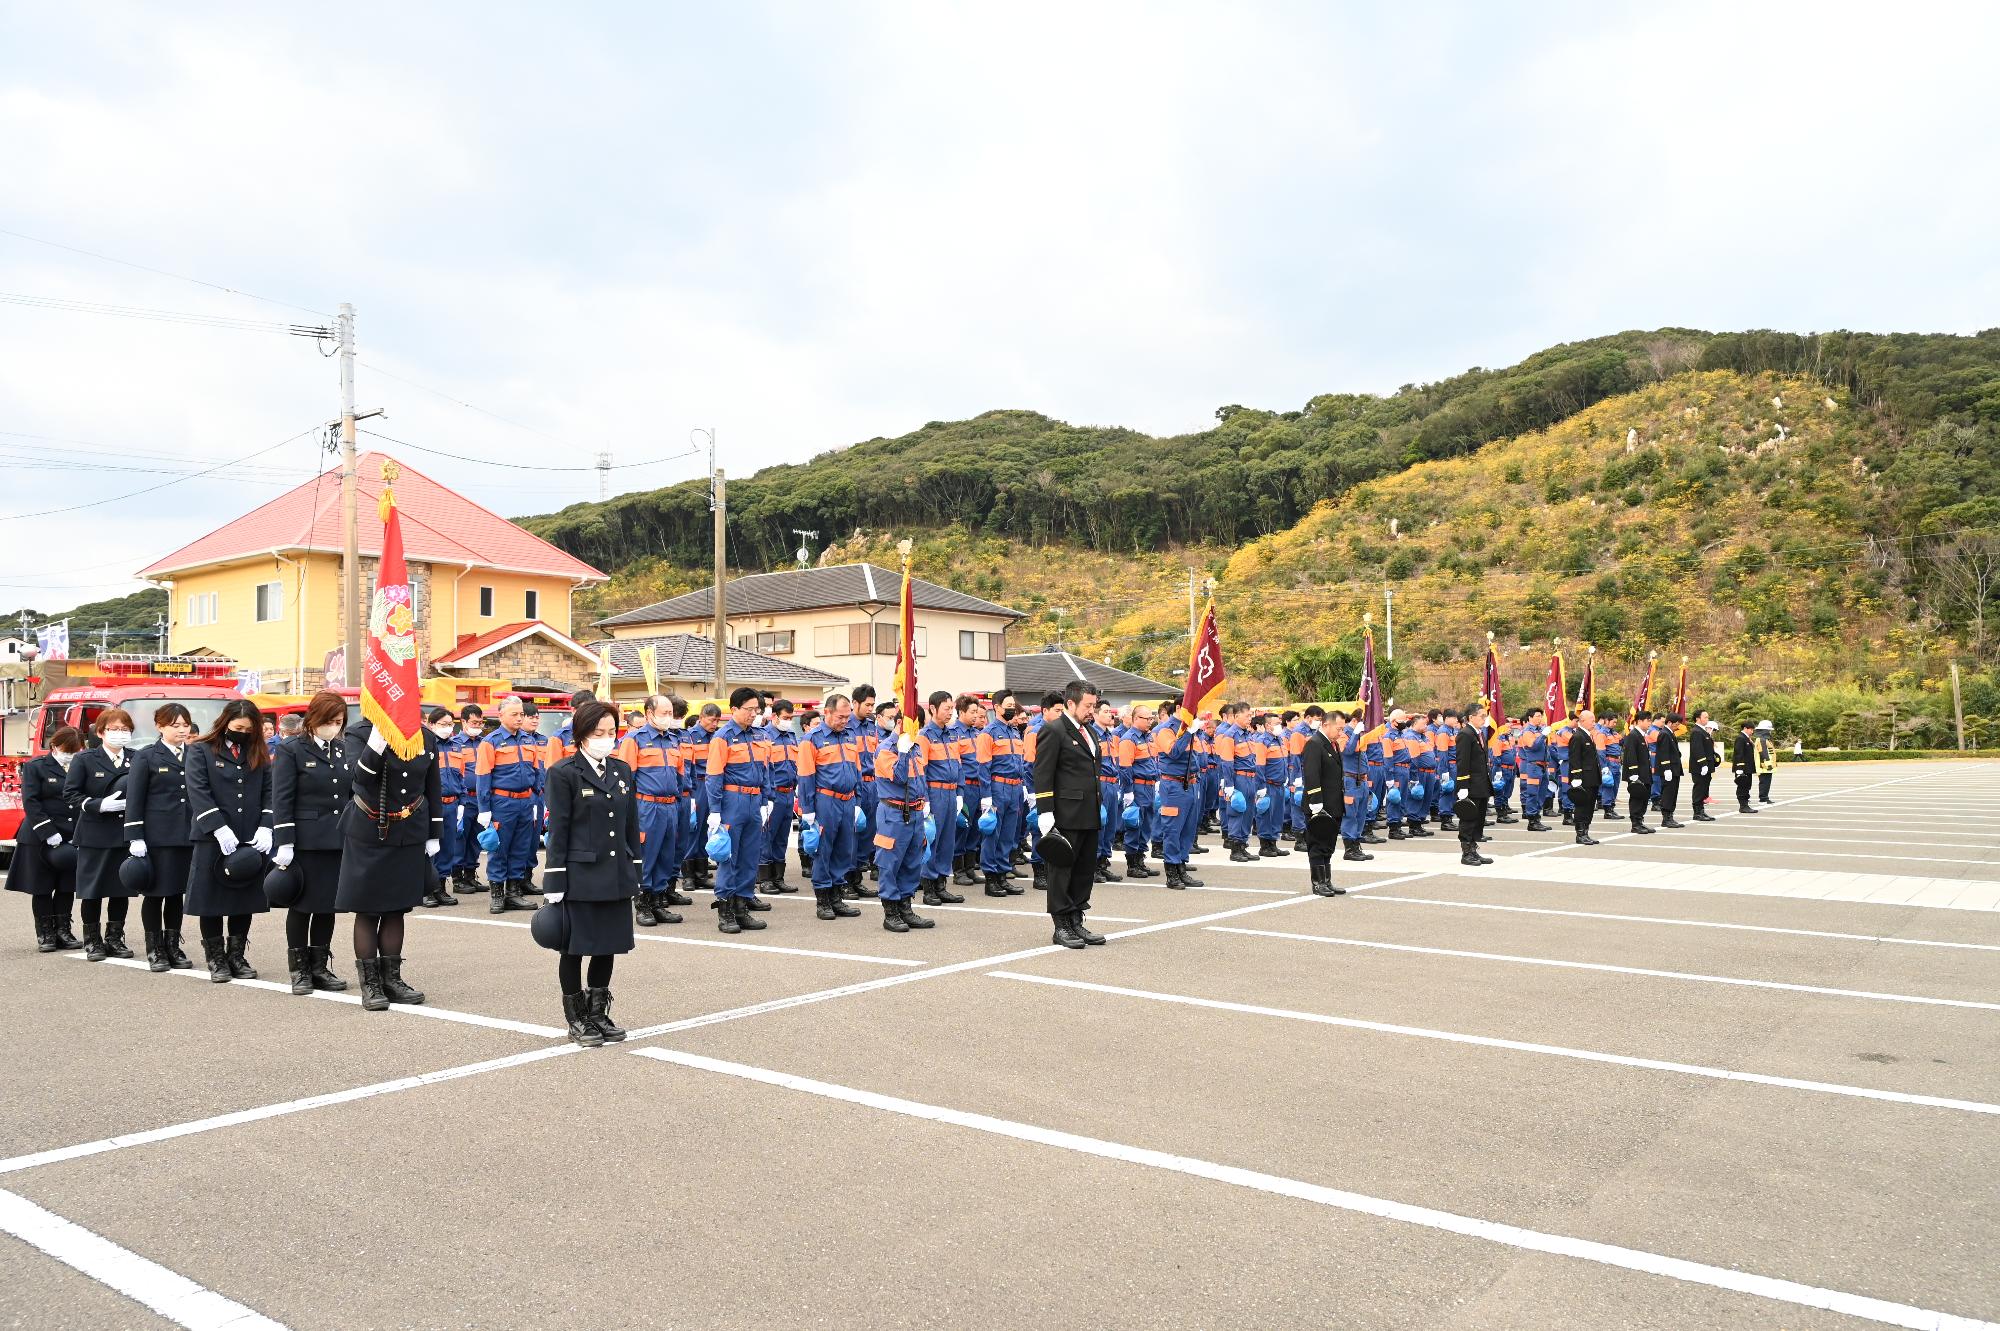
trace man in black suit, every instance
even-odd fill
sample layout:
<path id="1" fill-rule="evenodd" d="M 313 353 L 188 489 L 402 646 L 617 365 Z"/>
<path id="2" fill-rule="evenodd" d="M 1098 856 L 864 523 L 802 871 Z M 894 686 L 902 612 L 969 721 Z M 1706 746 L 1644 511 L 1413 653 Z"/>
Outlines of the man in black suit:
<path id="1" fill-rule="evenodd" d="M 1762 812 L 1751 805 L 1750 798 L 1752 781 L 1756 771 L 1756 744 L 1751 720 L 1746 719 L 1741 722 L 1740 732 L 1734 743 L 1732 755 L 1732 768 L 1739 805 L 1739 812 L 1748 814 Z"/>
<path id="2" fill-rule="evenodd" d="M 1482 841 L 1487 809 L 1491 801 L 1492 789 L 1487 741 L 1488 712 L 1484 702 L 1476 702 L 1464 711 L 1465 724 L 1458 734 L 1455 751 L 1457 788 L 1456 812 L 1458 836 L 1462 847 L 1461 863 L 1470 866 L 1491 864 L 1494 860 L 1479 853 L 1477 846 Z"/>
<path id="3" fill-rule="evenodd" d="M 1653 834 L 1657 830 L 1645 824 L 1644 817 L 1651 795 L 1653 741 L 1650 735 L 1650 713 L 1642 710 L 1635 713 L 1621 744 L 1621 769 L 1626 784 L 1631 831 L 1636 834 Z"/>
<path id="4" fill-rule="evenodd" d="M 1669 713 L 1656 728 L 1654 743 L 1654 762 L 1660 785 L 1657 806 L 1662 815 L 1661 827 L 1673 829 L 1685 827 L 1675 817 L 1682 774 L 1681 756 L 1676 728 L 1684 721 L 1680 713 Z"/>
<path id="5" fill-rule="evenodd" d="M 1693 786 L 1691 802 L 1694 821 L 1715 821 L 1705 810 L 1713 774 L 1719 765 L 1719 756 L 1708 711 L 1698 710 L 1691 725 L 1689 735 L 1689 769 L 1693 779 Z"/>
<path id="6" fill-rule="evenodd" d="M 1033 776 L 1038 836 L 1045 838 L 1057 833 L 1069 843 L 1073 855 L 1067 866 L 1050 862 L 1047 883 L 1048 908 L 1054 924 L 1053 943 L 1071 949 L 1105 943 L 1104 936 L 1089 930 L 1084 923 L 1095 875 L 1101 819 L 1098 742 L 1088 724 L 1098 704 L 1094 688 L 1082 680 L 1073 680 L 1064 688 L 1062 713 L 1046 719 L 1037 739 Z"/>
<path id="7" fill-rule="evenodd" d="M 1301 781 L 1306 824 L 1308 862 L 1312 892 L 1322 896 L 1338 896 L 1346 891 L 1334 885 L 1330 868 L 1333 849 L 1345 805 L 1341 743 L 1348 721 L 1346 714 L 1335 711 L 1319 717 L 1301 752 Z M 1348 858 L 1369 859 L 1356 842 L 1350 842 Z"/>
<path id="8" fill-rule="evenodd" d="M 1570 801 L 1572 805 L 1576 844 L 1590 846 L 1600 844 L 1588 834 L 1599 800 L 1599 791 L 1602 778 L 1602 760 L 1595 739 L 1596 719 L 1593 712 L 1585 710 L 1578 714 L 1567 743 L 1567 760 Z"/>

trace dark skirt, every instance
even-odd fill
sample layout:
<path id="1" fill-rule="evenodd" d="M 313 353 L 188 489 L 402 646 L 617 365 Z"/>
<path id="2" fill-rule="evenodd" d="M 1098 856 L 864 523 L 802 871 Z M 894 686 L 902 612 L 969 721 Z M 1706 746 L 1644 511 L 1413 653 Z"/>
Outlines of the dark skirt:
<path id="1" fill-rule="evenodd" d="M 17 842 L 4 885 L 5 890 L 29 894 L 43 895 L 74 890 L 76 885 L 76 867 L 59 873 L 47 860 L 49 849 L 44 835 L 43 841 L 34 842 L 24 839 Z M 65 844 L 73 845 L 66 836 Z"/>
<path id="2" fill-rule="evenodd" d="M 121 844 L 115 847 L 78 847 L 76 878 L 77 895 L 79 900 L 95 900 L 136 895 L 125 888 L 120 881 L 119 868 L 128 856 L 127 846 Z"/>
<path id="3" fill-rule="evenodd" d="M 305 884 L 301 900 L 290 909 L 318 914 L 335 912 L 342 854 L 337 850 L 296 850 L 292 867 Z"/>
<path id="4" fill-rule="evenodd" d="M 436 868 L 421 843 L 406 845 L 384 844 L 347 838 L 340 856 L 333 911 L 365 914 L 383 914 L 415 909 L 437 878 Z"/>
<path id="5" fill-rule="evenodd" d="M 153 897 L 169 897 L 186 893 L 191 876 L 194 848 L 190 846 L 165 846 L 148 843 L 148 854 L 146 858 L 152 870 L 151 883 L 145 895 Z"/>
<path id="6" fill-rule="evenodd" d="M 220 871 L 223 858 L 219 844 L 211 837 L 204 837 L 194 849 L 185 905 L 185 913 L 200 917 L 268 913 L 269 907 L 263 888 L 261 874 L 243 883 L 225 879 Z"/>
<path id="7" fill-rule="evenodd" d="M 560 905 L 567 912 L 569 923 L 569 940 L 563 954 L 587 957 L 616 955 L 632 951 L 636 944 L 633 912 L 628 898 L 611 901 L 565 901 Z"/>

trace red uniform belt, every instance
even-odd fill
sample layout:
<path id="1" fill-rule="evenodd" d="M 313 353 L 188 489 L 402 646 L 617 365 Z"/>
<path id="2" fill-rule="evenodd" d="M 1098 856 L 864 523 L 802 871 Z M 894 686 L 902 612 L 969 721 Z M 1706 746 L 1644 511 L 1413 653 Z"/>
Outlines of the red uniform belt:
<path id="1" fill-rule="evenodd" d="M 879 803 L 907 810 L 927 809 L 927 801 L 921 800 L 889 799 L 881 799 Z"/>
<path id="2" fill-rule="evenodd" d="M 764 793 L 762 787 L 754 787 L 725 783 L 724 791 L 760 796 Z"/>
<path id="3" fill-rule="evenodd" d="M 822 788 L 817 791 L 817 795 L 828 797 L 843 801 L 851 801 L 855 795 L 851 792 L 842 792 Z"/>
<path id="4" fill-rule="evenodd" d="M 928 783 L 930 788 L 936 790 L 955 790 L 959 788 L 959 783 L 955 782 L 939 782 L 933 781 Z"/>
<path id="5" fill-rule="evenodd" d="M 1157 778 L 1145 778 L 1133 777 L 1134 784 L 1145 785 L 1152 785 L 1157 784 Z"/>
<path id="6" fill-rule="evenodd" d="M 1004 776 L 996 776 L 991 779 L 998 784 L 1005 784 L 1020 785 L 1024 784 L 1024 779 Z"/>
<path id="7" fill-rule="evenodd" d="M 441 804 L 446 805 L 451 805 L 457 802 L 459 797 L 452 795 L 441 795 L 440 800 Z"/>
<path id="8" fill-rule="evenodd" d="M 419 802 L 414 802 L 400 810 L 387 813 L 386 818 L 391 821 L 407 819 L 412 816 L 419 806 Z M 363 801 L 357 797 L 355 803 L 369 819 L 379 821 L 385 816 L 372 809 Z"/>
<path id="9" fill-rule="evenodd" d="M 534 791 L 493 790 L 491 795 L 513 799 L 530 799 L 534 797 Z"/>
<path id="10" fill-rule="evenodd" d="M 677 795 L 656 795 L 640 792 L 637 797 L 641 801 L 658 804 L 671 805 L 677 803 L 679 798 Z"/>

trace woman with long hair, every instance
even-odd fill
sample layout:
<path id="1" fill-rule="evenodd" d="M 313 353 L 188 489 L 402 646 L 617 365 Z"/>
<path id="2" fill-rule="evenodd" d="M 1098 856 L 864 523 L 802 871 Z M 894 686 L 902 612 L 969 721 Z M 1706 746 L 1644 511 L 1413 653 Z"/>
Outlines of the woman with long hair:
<path id="1" fill-rule="evenodd" d="M 77 849 L 74 844 L 77 819 L 75 804 L 64 793 L 66 773 L 83 745 L 80 732 L 66 725 L 55 730 L 47 739 L 48 752 L 27 761 L 20 768 L 22 815 L 17 842 L 5 884 L 5 889 L 30 895 L 38 949 L 42 953 L 81 948 L 70 929 L 76 884 Z"/>
<path id="2" fill-rule="evenodd" d="M 208 733 L 190 749 L 186 766 L 188 794 L 195 844 L 186 901 L 186 910 L 199 918 L 202 943 L 212 983 L 258 978 L 245 956 L 252 915 L 269 911 L 262 885 L 262 867 L 236 869 L 245 858 L 236 854 L 246 846 L 267 857 L 274 846 L 269 791 L 270 761 L 258 708 L 246 699 L 228 701 Z"/>
<path id="3" fill-rule="evenodd" d="M 437 882 L 434 864 L 444 830 L 436 740 L 419 729 L 414 756 L 406 759 L 390 749 L 383 730 L 364 720 L 348 730 L 352 759 L 348 799 L 341 815 L 342 849 L 334 909 L 354 913 L 353 940 L 365 1011 L 382 1011 L 392 1003 L 422 1004 L 426 996 L 402 980 L 405 919 Z"/>
<path id="4" fill-rule="evenodd" d="M 635 947 L 634 917 L 628 903 L 639 891 L 642 844 L 633 771 L 611 753 L 617 742 L 617 712 L 613 706 L 593 699 L 577 706 L 571 725 L 578 751 L 551 768 L 547 790 L 549 814 L 544 899 L 567 913 L 567 942 L 559 959 L 558 978 L 570 1039 L 592 1048 L 627 1036 L 609 1017 L 614 957 Z"/>
<path id="5" fill-rule="evenodd" d="M 308 995 L 315 990 L 344 991 L 349 985 L 329 969 L 342 845 L 339 817 L 349 795 L 349 758 L 342 734 L 347 710 L 342 695 L 322 689 L 309 700 L 300 734 L 279 744 L 272 757 L 273 863 L 280 869 L 293 868 L 302 882 L 302 896 L 287 912 L 288 971 L 293 994 Z"/>
<path id="6" fill-rule="evenodd" d="M 129 897 L 138 893 L 126 885 L 120 871 L 127 856 L 127 839 L 124 832 L 125 791 L 131 765 L 125 751 L 134 731 L 130 714 L 119 708 L 106 708 L 92 725 L 101 746 L 87 749 L 71 762 L 65 775 L 64 794 L 77 810 L 77 895 L 82 904 L 85 957 L 91 961 L 134 956 L 123 938 Z"/>
<path id="7" fill-rule="evenodd" d="M 155 710 L 153 720 L 159 739 L 133 753 L 127 783 L 124 828 L 130 856 L 144 860 L 151 871 L 141 907 L 149 968 L 156 973 L 192 967 L 181 945 L 184 899 L 191 872 L 193 849 L 185 769 L 186 749 L 194 727 L 190 711 L 180 703 L 167 703 Z"/>

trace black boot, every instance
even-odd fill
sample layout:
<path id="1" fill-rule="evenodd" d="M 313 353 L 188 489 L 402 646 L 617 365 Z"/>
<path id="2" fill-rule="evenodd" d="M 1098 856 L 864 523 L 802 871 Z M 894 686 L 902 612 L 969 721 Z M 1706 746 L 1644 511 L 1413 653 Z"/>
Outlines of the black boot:
<path id="1" fill-rule="evenodd" d="M 1073 922 L 1076 918 L 1076 912 L 1064 912 L 1053 917 L 1054 926 L 1052 940 L 1053 944 L 1072 950 L 1081 950 L 1087 946 L 1084 940 L 1076 931 Z"/>
<path id="2" fill-rule="evenodd" d="M 1447 814 L 1440 817 L 1439 830 L 1447 832 L 1453 832 L 1457 830 L 1457 822 L 1453 816 Z"/>
<path id="3" fill-rule="evenodd" d="M 795 894 L 799 891 L 798 887 L 788 882 L 784 877 L 785 867 L 784 863 L 775 863 L 768 866 L 769 872 L 769 884 L 772 891 L 779 894 Z"/>
<path id="4" fill-rule="evenodd" d="M 1168 863 L 1165 867 L 1165 888 L 1172 890 L 1184 890 L 1185 885 L 1182 880 L 1184 867 Z"/>
<path id="5" fill-rule="evenodd" d="M 926 929 L 935 927 L 935 920 L 916 915 L 908 898 L 897 903 L 900 917 L 905 925 L 910 929 Z"/>
<path id="6" fill-rule="evenodd" d="M 835 918 L 858 918 L 861 913 L 859 909 L 847 904 L 840 890 L 836 889 L 828 889 L 828 900 Z"/>
<path id="7" fill-rule="evenodd" d="M 1310 865 L 1310 882 L 1312 892 L 1316 895 L 1329 897 L 1339 894 L 1339 890 L 1333 887 L 1330 864 L 1315 862 Z"/>
<path id="8" fill-rule="evenodd" d="M 900 902 L 884 898 L 880 900 L 883 913 L 883 926 L 885 930 L 894 933 L 907 933 L 910 927 L 902 918 L 899 908 Z"/>
<path id="9" fill-rule="evenodd" d="M 628 1033 L 612 1021 L 608 1013 L 612 997 L 608 987 L 586 989 L 588 1018 L 604 1042 L 613 1043 L 624 1040 Z"/>
<path id="10" fill-rule="evenodd" d="M 441 877 L 433 875 L 430 885 L 420 899 L 420 905 L 427 908 L 436 908 L 441 907 L 445 904 L 443 899 Z"/>
<path id="11" fill-rule="evenodd" d="M 456 877 L 456 871 L 450 876 L 440 876 L 437 892 L 440 905 L 447 907 L 459 905 L 459 900 L 450 890 Z"/>
<path id="12" fill-rule="evenodd" d="M 309 948 L 288 947 L 287 954 L 290 991 L 294 996 L 309 996 L 314 988 L 311 975 L 311 954 Z"/>
<path id="13" fill-rule="evenodd" d="M 1575 844 L 1586 846 L 1594 846 L 1600 844 L 1598 840 L 1588 835 L 1586 830 L 1577 830 L 1575 837 Z"/>
<path id="14" fill-rule="evenodd" d="M 1360 839 L 1363 844 L 1384 844 L 1384 838 L 1377 836 L 1370 830 L 1364 829 L 1364 833 Z"/>
<path id="15" fill-rule="evenodd" d="M 1010 895 L 1006 882 L 1007 874 L 989 871 L 984 873 L 984 896 L 1004 898 Z"/>
<path id="16" fill-rule="evenodd" d="M 162 931 L 154 929 L 144 929 L 144 939 L 149 969 L 155 973 L 164 973 L 170 969 L 170 962 L 165 951 Z"/>
<path id="17" fill-rule="evenodd" d="M 562 995 L 563 1007 L 569 1038 L 580 1047 L 593 1048 L 602 1046 L 606 1040 L 591 1017 L 589 999 L 584 993 Z M 364 989 L 367 980 L 364 975 Z"/>
<path id="18" fill-rule="evenodd" d="M 1488 863 L 1487 859 L 1479 854 L 1475 845 L 1471 843 L 1461 842 L 1461 865 L 1476 867 Z"/>
<path id="19" fill-rule="evenodd" d="M 871 862 L 868 866 L 866 880 L 858 868 L 850 879 L 851 893 L 854 899 L 876 899 L 879 895 L 879 890 L 874 884 L 880 869 Z"/>
<path id="20" fill-rule="evenodd" d="M 1545 832 L 1551 830 L 1549 826 L 1541 820 L 1539 814 L 1528 817 L 1525 830 L 1532 832 Z"/>
<path id="21" fill-rule="evenodd" d="M 1247 849 L 1247 842 L 1239 841 L 1231 841 L 1227 843 L 1230 849 L 1230 863 L 1245 863 L 1254 862 L 1257 857 L 1250 854 Z"/>
<path id="22" fill-rule="evenodd" d="M 384 954 L 379 959 L 381 966 L 381 982 L 390 1002 L 407 1005 L 422 1005 L 426 996 L 403 981 L 401 971 L 403 958 Z"/>
<path id="23" fill-rule="evenodd" d="M 192 969 L 193 963 L 183 948 L 181 935 L 176 931 L 167 931 L 164 935 L 164 941 L 170 965 L 173 969 L 182 970 Z"/>
<path id="24" fill-rule="evenodd" d="M 1042 862 L 1036 862 L 1033 866 L 1033 875 L 1032 884 L 1035 890 L 1046 892 L 1048 887 L 1047 880 L 1047 865 Z"/>
<path id="25" fill-rule="evenodd" d="M 1634 834 L 1647 835 L 1656 834 L 1656 829 L 1652 828 L 1641 821 L 1634 820 L 1631 826 L 1631 832 Z"/>
<path id="26" fill-rule="evenodd" d="M 1574 822 L 1573 812 L 1569 810 L 1563 810 L 1561 817 L 1561 824 L 1564 826 L 1573 826 Z"/>
<path id="27" fill-rule="evenodd" d="M 764 910 L 769 910 L 768 903 L 757 903 L 754 898 L 732 898 L 730 903 L 734 908 L 738 924 L 743 929 L 749 931 L 759 931 L 768 927 L 765 922 L 757 918 L 755 913 L 760 904 Z"/>
<path id="28" fill-rule="evenodd" d="M 1671 815 L 1667 815 L 1662 821 L 1661 825 L 1663 828 L 1676 829 L 1684 828 L 1686 825 L 1676 820 Z"/>
<path id="29" fill-rule="evenodd" d="M 490 896 L 489 913 L 496 914 L 501 914 L 507 909 L 506 900 L 507 895 L 505 882 L 495 881 L 490 888 Z"/>
<path id="30" fill-rule="evenodd" d="M 1346 839 L 1343 859 L 1349 861 L 1368 861 L 1374 859 L 1373 855 L 1362 850 L 1360 843 L 1357 839 Z"/>
<path id="31" fill-rule="evenodd" d="M 502 898 L 502 906 L 504 910 L 532 911 L 537 908 L 534 903 L 527 901 L 523 894 L 530 887 L 526 879 L 519 879 L 506 883 Z"/>
<path id="32" fill-rule="evenodd" d="M 1189 865 L 1183 863 L 1180 867 L 1180 880 L 1183 888 L 1197 888 L 1206 886 L 1204 881 L 1194 876 Z"/>
<path id="33" fill-rule="evenodd" d="M 364 1011 L 386 1011 L 390 1004 L 383 982 L 383 961 L 379 958 L 357 958 L 356 965 L 361 987 L 361 1005 Z"/>
<path id="34" fill-rule="evenodd" d="M 1754 814 L 1762 812 L 1752 807 L 1747 801 L 1740 801 L 1738 812 L 1745 814 Z"/>
<path id="35" fill-rule="evenodd" d="M 60 950 L 61 946 L 57 939 L 53 924 L 46 919 L 38 917 L 34 921 L 38 952 L 46 954 Z"/>
<path id="36" fill-rule="evenodd" d="M 1085 922 L 1085 913 L 1080 910 L 1070 912 L 1071 926 L 1074 933 L 1087 945 L 1103 945 L 1106 941 L 1105 936 L 1089 929 Z"/>
<path id="37" fill-rule="evenodd" d="M 1402 840 L 1406 839 L 1406 833 L 1400 824 L 1391 825 L 1388 831 L 1388 840 Z"/>
<path id="38" fill-rule="evenodd" d="M 973 874 L 972 855 L 962 855 L 955 858 L 956 870 L 952 877 L 952 884 L 959 886 L 977 886 L 979 881 Z"/>
<path id="39" fill-rule="evenodd" d="M 1714 817 L 1705 813 L 1705 811 L 1698 811 L 1693 814 L 1694 821 L 1709 822 L 1717 821 Z"/>
<path id="40" fill-rule="evenodd" d="M 658 923 L 653 908 L 653 894 L 649 891 L 642 889 L 633 896 L 634 922 L 637 927 L 653 927 Z"/>
<path id="41" fill-rule="evenodd" d="M 69 918 L 66 916 L 53 922 L 54 934 L 60 950 L 80 950 L 85 946 L 73 932 Z"/>
<path id="42" fill-rule="evenodd" d="M 247 936 L 230 936 L 227 941 L 226 956 L 232 979 L 257 979 L 258 973 L 248 964 L 245 954 L 247 947 Z"/>
<path id="43" fill-rule="evenodd" d="M 944 877 L 941 876 L 933 880 L 935 899 L 929 894 L 925 896 L 924 905 L 949 905 L 962 904 L 966 898 L 950 890 Z"/>
<path id="44" fill-rule="evenodd" d="M 119 923 L 113 923 L 106 926 L 104 933 L 104 948 L 109 955 L 121 959 L 132 959 L 134 954 L 125 941 L 123 925 Z"/>
<path id="45" fill-rule="evenodd" d="M 668 925 L 684 923 L 684 918 L 677 912 L 668 908 L 668 894 L 663 892 L 653 892 L 652 897 L 653 912 L 657 925 Z"/>
<path id="46" fill-rule="evenodd" d="M 1128 852 L 1126 859 L 1126 877 L 1133 879 L 1142 879 L 1160 876 L 1160 872 L 1152 869 L 1146 864 L 1143 852 Z"/>
<path id="47" fill-rule="evenodd" d="M 725 934 L 735 934 L 741 932 L 741 925 L 738 921 L 731 898 L 717 896 L 710 903 L 712 909 L 718 912 L 718 930 Z"/>
<path id="48" fill-rule="evenodd" d="M 833 906 L 833 900 L 837 898 L 837 892 L 816 888 L 814 892 L 816 903 L 816 917 L 823 921 L 831 921 L 837 918 Z"/>
<path id="49" fill-rule="evenodd" d="M 220 937 L 203 937 L 201 941 L 211 983 L 225 983 L 231 981 L 232 975 L 227 954 L 227 941 Z M 91 931 L 86 927 L 87 938 Z"/>
<path id="50" fill-rule="evenodd" d="M 662 901 L 667 907 L 679 907 L 693 904 L 693 899 L 679 891 L 677 881 L 670 880 L 666 889 L 658 895 L 660 899 L 656 903 L 656 916 L 659 914 L 658 907 Z"/>
<path id="51" fill-rule="evenodd" d="M 1271 858 L 1288 856 L 1290 852 L 1279 846 L 1274 838 L 1260 838 L 1258 856 L 1260 858 Z"/>
<path id="52" fill-rule="evenodd" d="M 332 992 L 341 992 L 348 989 L 348 982 L 330 970 L 330 949 L 326 947 L 313 947 L 308 949 L 311 954 L 309 976 L 314 989 Z"/>
<path id="53" fill-rule="evenodd" d="M 1096 881 L 1107 882 L 1119 882 L 1124 881 L 1123 876 L 1116 872 L 1109 856 L 1099 860 L 1098 872 L 1103 876 Z"/>

